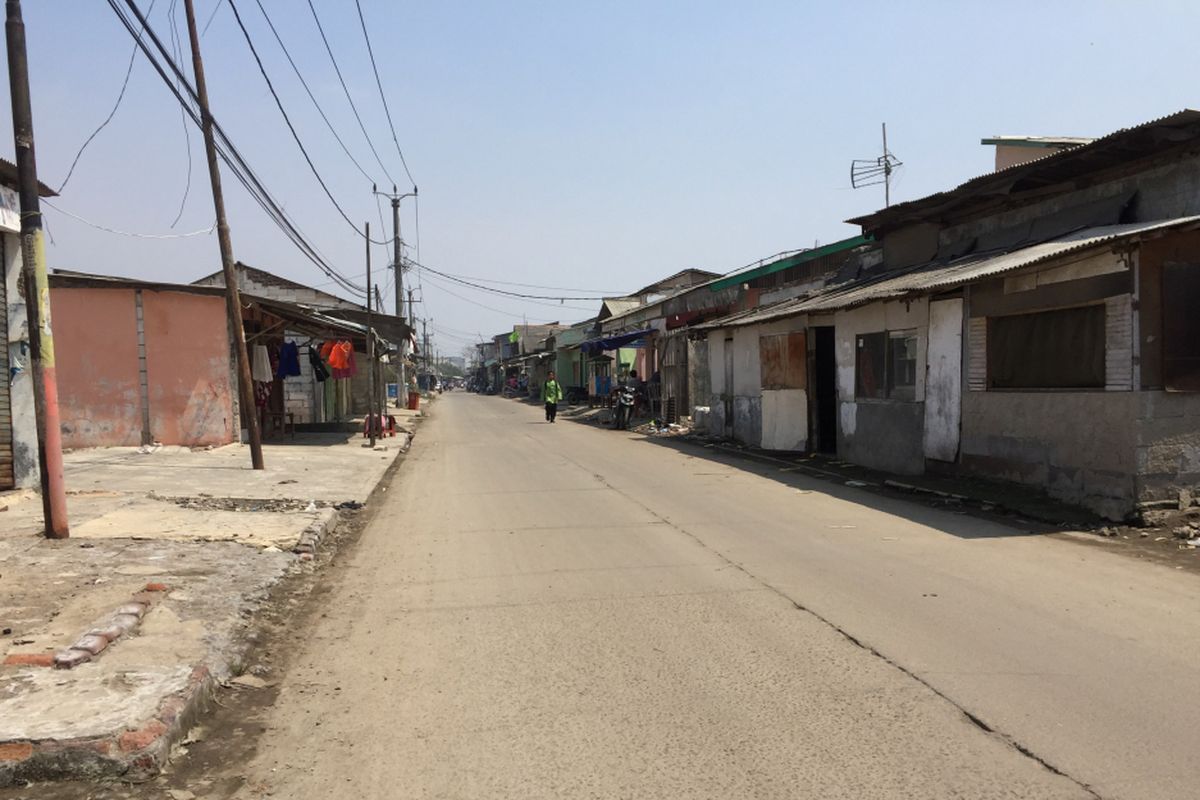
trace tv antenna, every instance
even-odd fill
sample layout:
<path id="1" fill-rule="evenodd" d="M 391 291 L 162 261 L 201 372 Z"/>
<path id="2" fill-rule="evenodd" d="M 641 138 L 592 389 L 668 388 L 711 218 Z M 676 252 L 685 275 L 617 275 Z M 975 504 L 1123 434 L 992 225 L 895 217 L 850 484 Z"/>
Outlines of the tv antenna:
<path id="1" fill-rule="evenodd" d="M 887 148 L 886 123 L 882 123 L 883 154 L 875 159 L 856 159 L 852 161 L 851 170 L 851 184 L 854 189 L 883 184 L 885 188 L 885 207 L 890 206 L 890 180 L 895 168 L 903 164 Z"/>

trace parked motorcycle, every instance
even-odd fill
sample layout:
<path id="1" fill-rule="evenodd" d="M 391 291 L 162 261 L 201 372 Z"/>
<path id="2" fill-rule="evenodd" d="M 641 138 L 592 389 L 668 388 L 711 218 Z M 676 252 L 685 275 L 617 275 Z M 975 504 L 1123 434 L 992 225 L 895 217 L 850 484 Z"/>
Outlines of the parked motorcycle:
<path id="1" fill-rule="evenodd" d="M 620 430 L 627 430 L 633 413 L 636 400 L 636 394 L 633 387 L 626 386 L 620 388 L 616 391 L 614 414 L 614 428 Z"/>

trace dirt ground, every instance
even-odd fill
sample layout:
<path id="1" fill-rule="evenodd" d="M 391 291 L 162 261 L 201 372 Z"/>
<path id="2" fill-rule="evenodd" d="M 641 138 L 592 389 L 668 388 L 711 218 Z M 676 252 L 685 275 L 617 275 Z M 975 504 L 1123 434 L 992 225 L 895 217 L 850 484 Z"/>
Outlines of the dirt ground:
<path id="1" fill-rule="evenodd" d="M 277 700 L 280 678 L 286 673 L 295 633 L 306 629 L 322 614 L 323 602 L 340 581 L 343 559 L 353 551 L 363 530 L 380 507 L 378 500 L 404 462 L 404 456 L 399 457 L 362 510 L 345 510 L 343 520 L 332 536 L 322 542 L 322 550 L 308 568 L 295 571 L 278 585 L 247 636 L 254 642 L 245 676 L 254 676 L 245 683 L 232 683 L 219 692 L 203 721 L 173 753 L 171 768 L 164 774 L 140 784 L 118 781 L 106 783 L 80 782 L 43 783 L 0 790 L 0 800 L 181 800 L 229 797 L 240 791 L 256 796 L 253 786 L 246 787 L 242 765 L 252 756 L 261 736 L 271 732 L 264 724 L 265 713 Z"/>

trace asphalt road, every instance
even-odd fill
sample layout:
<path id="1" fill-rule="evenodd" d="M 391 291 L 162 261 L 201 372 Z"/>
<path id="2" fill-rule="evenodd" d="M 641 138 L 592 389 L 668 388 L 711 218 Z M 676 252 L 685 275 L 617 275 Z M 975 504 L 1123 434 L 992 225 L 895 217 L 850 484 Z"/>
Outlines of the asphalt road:
<path id="1" fill-rule="evenodd" d="M 1059 536 L 1029 536 L 993 523 L 661 442 L 565 421 L 545 425 L 540 409 L 497 398 L 452 394 L 441 397 L 373 523 L 366 530 L 291 663 L 238 796 L 413 798 L 1194 798 L 1200 793 L 1200 589 L 1196 577 Z"/>

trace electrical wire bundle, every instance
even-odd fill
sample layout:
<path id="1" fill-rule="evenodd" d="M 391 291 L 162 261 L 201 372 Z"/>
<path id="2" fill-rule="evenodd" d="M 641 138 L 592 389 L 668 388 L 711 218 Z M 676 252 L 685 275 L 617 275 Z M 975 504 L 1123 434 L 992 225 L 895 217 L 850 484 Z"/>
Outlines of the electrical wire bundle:
<path id="1" fill-rule="evenodd" d="M 367 289 L 347 278 L 332 266 L 307 238 L 272 195 L 230 139 L 214 115 L 210 115 L 218 155 L 255 201 L 303 255 L 344 290 L 358 297 L 367 298 Z M 187 114 L 198 127 L 202 127 L 198 96 L 192 84 L 133 0 L 125 0 L 128 11 L 121 6 L 120 0 L 107 1 L 133 39 Z"/>

